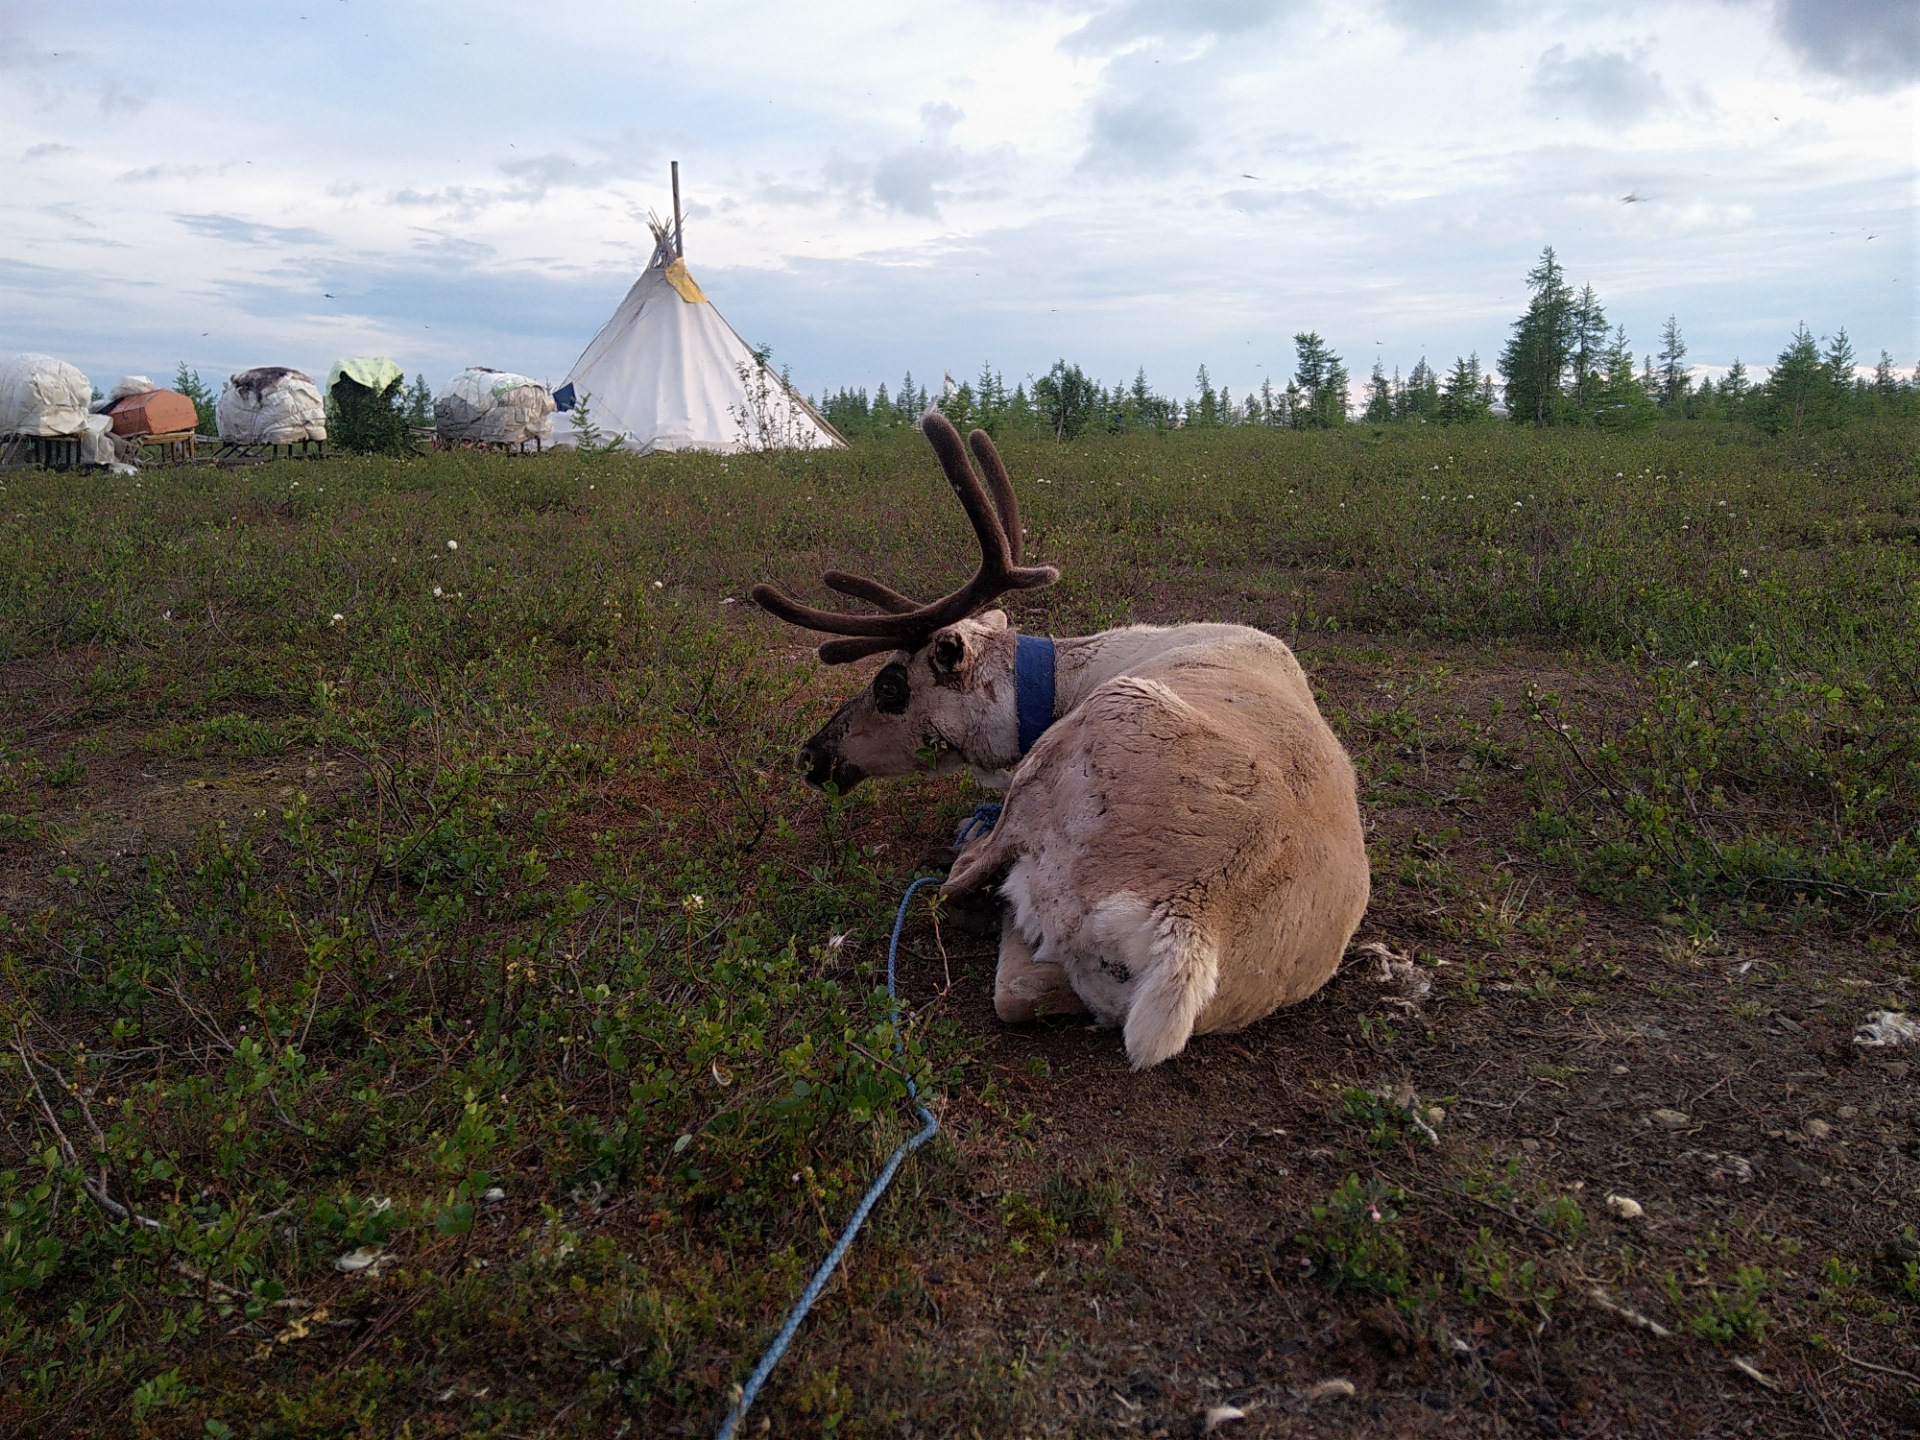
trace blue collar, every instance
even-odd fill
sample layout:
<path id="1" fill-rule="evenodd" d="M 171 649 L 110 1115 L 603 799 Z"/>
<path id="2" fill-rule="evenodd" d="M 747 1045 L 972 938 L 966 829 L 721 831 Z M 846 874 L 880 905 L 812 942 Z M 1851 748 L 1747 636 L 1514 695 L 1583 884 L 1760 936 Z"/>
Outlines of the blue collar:
<path id="1" fill-rule="evenodd" d="M 1055 719 L 1055 646 L 1050 638 L 1023 635 L 1017 635 L 1016 670 L 1016 693 L 1019 755 L 1024 756 Z"/>

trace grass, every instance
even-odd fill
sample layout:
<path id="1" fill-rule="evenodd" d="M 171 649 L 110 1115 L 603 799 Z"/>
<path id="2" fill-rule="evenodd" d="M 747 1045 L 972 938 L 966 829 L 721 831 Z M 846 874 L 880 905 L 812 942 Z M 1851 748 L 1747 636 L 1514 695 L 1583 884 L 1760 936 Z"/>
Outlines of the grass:
<path id="1" fill-rule="evenodd" d="M 0 1423 L 16 1429 L 255 1435 L 702 1431 L 711 1424 L 876 1166 L 910 1125 L 904 1085 L 978 1106 L 1017 1146 L 1037 1143 L 1020 1099 L 1060 1081 L 1043 1056 L 1012 1077 L 986 1065 L 978 1035 L 936 1003 L 906 1021 L 903 1069 L 878 967 L 899 887 L 973 800 L 966 780 L 920 781 L 822 801 L 791 779 L 790 749 L 851 681 L 802 662 L 803 643 L 741 602 L 762 577 L 809 590 L 830 563 L 931 593 L 971 570 L 966 528 L 917 436 L 812 457 L 433 456 L 107 476 L 0 476 L 0 866 L 0 1080 L 10 1112 L 0 1164 Z M 1447 859 L 1460 802 L 1521 785 L 1525 852 L 1604 903 L 1711 931 L 1911 939 L 1920 897 L 1916 426 L 1886 421 L 1799 442 L 1701 423 L 1638 436 L 1357 426 L 1339 434 L 1203 431 L 1007 445 L 1035 552 L 1064 578 L 1016 607 L 1023 628 L 1066 634 L 1134 619 L 1237 618 L 1312 647 L 1514 643 L 1615 678 L 1607 706 L 1537 689 L 1520 736 L 1495 713 L 1433 717 L 1462 675 L 1401 668 L 1373 708 L 1332 712 L 1376 784 L 1437 812 L 1424 837 L 1378 844 L 1375 869 L 1435 913 L 1434 935 L 1474 953 L 1458 997 L 1559 1005 L 1562 976 L 1607 985 L 1602 958 L 1572 955 L 1567 911 Z M 1037 1353 L 1008 1368 L 937 1353 L 889 1392 L 832 1363 L 800 1368 L 772 1403 L 796 1433 L 885 1431 L 887 1414 L 994 1416 L 1055 1362 Z M 1417 1194 L 1355 1175 L 1302 1217 L 1308 1257 L 1338 1286 L 1398 1298 L 1418 1289 Z M 1085 1274 L 1113 1264 L 1134 1203 L 1114 1172 L 1079 1166 L 998 1195 L 992 1253 L 1032 1264 L 1090 1245 Z M 861 1241 L 876 1313 L 923 1304 L 903 1257 L 956 1248 L 927 1198 L 972 1163 L 943 1138 Z M 1456 1291 L 1502 1312 L 1543 1314 L 1555 1287 L 1479 1222 L 1459 1232 Z M 1382 1092 L 1349 1086 L 1340 1113 L 1361 1146 L 1411 1158 L 1432 1143 Z M 1760 1338 L 1762 1281 L 1733 1270 L 1686 1312 L 1701 1336 Z M 1356 1044 L 1403 1049 L 1401 1019 L 1369 1022 Z M 1517 970 L 1492 957 L 1546 946 Z"/>

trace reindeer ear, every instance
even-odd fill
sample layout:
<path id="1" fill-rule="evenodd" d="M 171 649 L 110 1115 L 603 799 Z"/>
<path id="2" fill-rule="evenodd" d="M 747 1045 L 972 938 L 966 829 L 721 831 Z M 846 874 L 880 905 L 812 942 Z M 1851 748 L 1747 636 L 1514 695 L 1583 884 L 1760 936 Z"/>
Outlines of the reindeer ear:
<path id="1" fill-rule="evenodd" d="M 957 627 L 937 633 L 929 646 L 929 663 L 936 675 L 951 676 L 961 669 L 966 659 L 966 642 Z"/>

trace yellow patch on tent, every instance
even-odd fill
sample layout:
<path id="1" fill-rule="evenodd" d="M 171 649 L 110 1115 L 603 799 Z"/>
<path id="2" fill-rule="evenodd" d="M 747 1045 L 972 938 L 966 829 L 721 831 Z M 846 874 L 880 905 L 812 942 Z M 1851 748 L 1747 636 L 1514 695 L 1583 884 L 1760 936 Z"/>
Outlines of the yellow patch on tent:
<path id="1" fill-rule="evenodd" d="M 664 277 L 686 303 L 706 303 L 707 298 L 686 267 L 683 259 L 675 257 L 665 268 Z"/>

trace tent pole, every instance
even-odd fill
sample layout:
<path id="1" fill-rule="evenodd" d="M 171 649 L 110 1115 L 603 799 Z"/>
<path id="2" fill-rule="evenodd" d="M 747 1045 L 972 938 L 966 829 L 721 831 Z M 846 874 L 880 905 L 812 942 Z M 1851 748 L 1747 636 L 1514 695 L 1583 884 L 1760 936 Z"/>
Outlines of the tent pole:
<path id="1" fill-rule="evenodd" d="M 671 162 L 672 193 L 673 191 L 675 253 L 677 257 L 684 257 L 682 233 L 679 163 L 675 160 Z"/>

